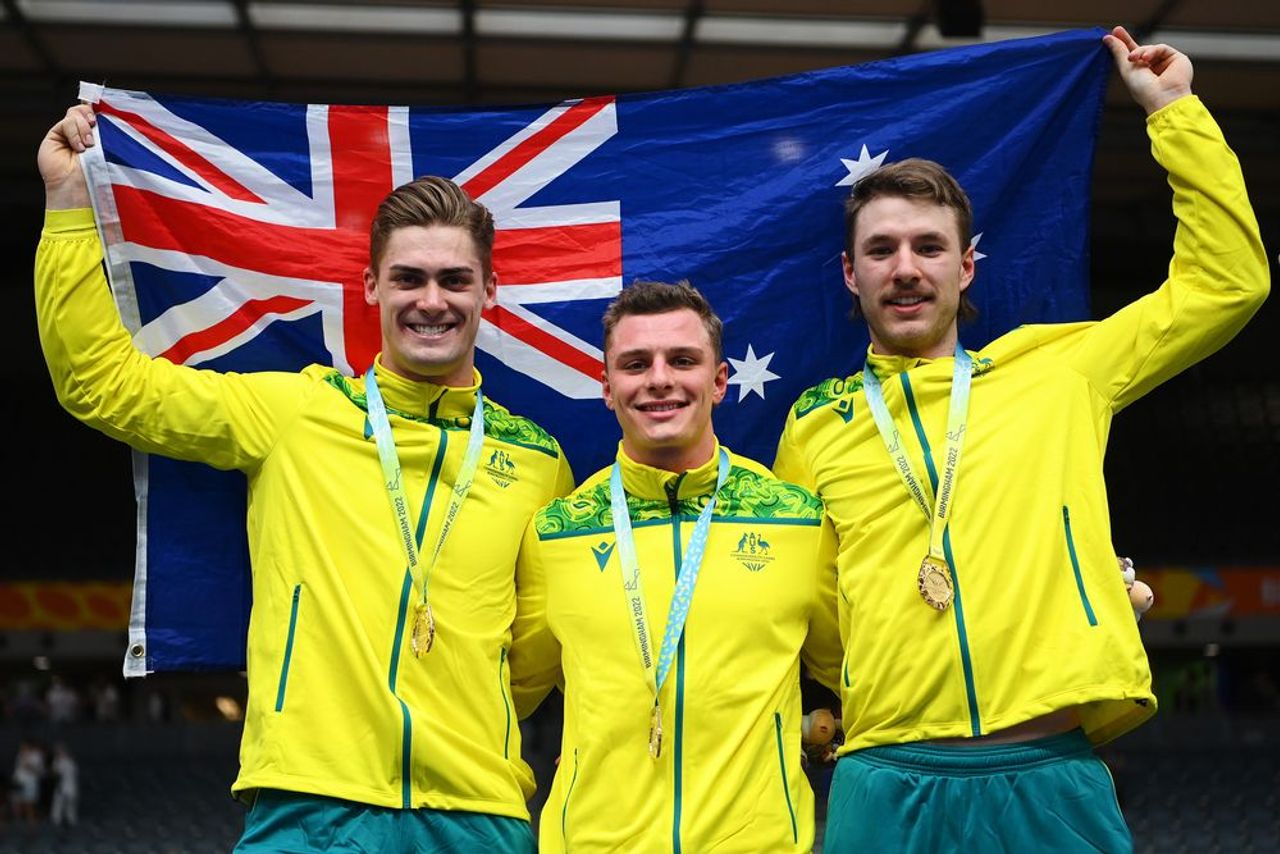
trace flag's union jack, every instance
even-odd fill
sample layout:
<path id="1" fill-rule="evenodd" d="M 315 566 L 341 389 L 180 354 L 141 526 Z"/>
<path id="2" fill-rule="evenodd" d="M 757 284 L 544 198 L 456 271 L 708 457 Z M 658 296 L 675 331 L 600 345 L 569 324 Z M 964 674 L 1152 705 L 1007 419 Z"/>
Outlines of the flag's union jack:
<path id="1" fill-rule="evenodd" d="M 246 154 L 146 94 L 87 91 L 101 120 L 154 154 L 165 168 L 110 164 L 109 177 L 118 240 L 113 251 L 117 286 L 130 287 L 132 262 L 216 278 L 217 285 L 146 320 L 130 317 L 139 348 L 178 363 L 198 364 L 236 349 L 276 320 L 320 315 L 325 349 L 332 364 L 349 373 L 365 369 L 379 349 L 377 314 L 363 299 L 362 272 L 368 263 L 368 225 L 379 202 L 395 187 L 414 178 L 407 108 L 310 106 L 305 113 L 311 172 L 310 192 L 301 191 Z M 616 103 L 609 97 L 561 103 L 475 160 L 454 179 L 493 213 L 497 230 L 493 259 L 501 279 L 497 306 L 484 314 L 477 345 L 503 362 L 572 398 L 599 394 L 600 350 L 537 314 L 536 304 L 614 296 L 622 283 L 620 204 L 616 200 L 527 207 L 523 204 L 617 133 Z"/>

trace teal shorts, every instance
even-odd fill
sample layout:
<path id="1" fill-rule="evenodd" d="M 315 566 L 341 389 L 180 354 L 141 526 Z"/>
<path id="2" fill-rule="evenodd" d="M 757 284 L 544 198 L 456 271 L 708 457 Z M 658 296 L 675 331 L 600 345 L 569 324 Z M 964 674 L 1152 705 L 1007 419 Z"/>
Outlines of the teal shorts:
<path id="1" fill-rule="evenodd" d="M 477 813 L 422 808 L 409 810 L 374 806 L 321 796 L 266 789 L 260 790 L 246 818 L 245 831 L 234 851 L 249 854 L 301 854 L 305 852 L 360 852 L 366 854 L 389 852 L 416 852 L 420 854 L 462 854 L 466 852 L 509 852 L 533 854 L 537 843 L 527 820 Z"/>
<path id="2" fill-rule="evenodd" d="M 838 762 L 830 792 L 824 849 L 827 854 L 878 852 L 1132 852 L 1133 840 L 1119 809 L 1110 772 L 1096 756 L 1083 732 L 1077 731 L 1018 744 L 941 746 L 920 743 L 867 748 L 844 756 Z"/>

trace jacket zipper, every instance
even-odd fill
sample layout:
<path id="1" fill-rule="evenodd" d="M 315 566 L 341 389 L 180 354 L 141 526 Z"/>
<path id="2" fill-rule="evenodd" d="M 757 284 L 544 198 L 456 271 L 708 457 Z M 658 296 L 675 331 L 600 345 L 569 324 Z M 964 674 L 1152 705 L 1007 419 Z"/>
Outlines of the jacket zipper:
<path id="1" fill-rule="evenodd" d="M 573 757 L 573 773 L 571 779 L 562 808 L 561 824 L 562 836 L 562 844 L 566 851 L 568 850 L 567 837 L 567 811 L 571 795 L 576 782 L 579 767 L 578 760 L 578 751 L 575 747 Z"/>
<path id="2" fill-rule="evenodd" d="M 790 794 L 789 782 L 786 767 L 786 762 L 782 729 L 782 719 L 780 713 L 774 712 L 775 731 L 782 785 L 790 818 L 791 828 L 793 839 L 793 844 L 798 844 L 798 831 L 795 813 Z"/>
<path id="3" fill-rule="evenodd" d="M 282 712 L 284 705 L 287 683 L 295 637 L 301 590 L 301 583 L 295 585 L 292 596 L 291 612 L 285 650 L 278 685 L 278 689 L 275 707 L 275 712 Z"/>
<path id="4" fill-rule="evenodd" d="M 954 558 L 948 526 L 943 535 L 944 554 L 951 570 L 954 587 L 954 600 L 952 608 L 958 638 L 970 720 L 971 734 L 975 737 L 982 735 L 981 721 L 974 680 L 971 654 L 968 643 L 958 567 Z M 932 457 L 931 448 L 921 422 L 907 372 L 899 373 L 907 406 L 923 453 L 930 482 L 935 496 L 938 488 L 938 476 Z"/>
<path id="5" fill-rule="evenodd" d="M 676 676 L 676 699 L 673 741 L 674 806 L 673 810 L 672 843 L 673 854 L 681 854 L 682 792 L 682 737 L 684 706 L 685 639 L 682 632 L 677 649 Z M 678 579 L 682 560 L 682 546 L 680 536 L 680 512 L 678 494 L 680 484 L 684 476 L 683 472 L 666 486 L 669 508 L 672 522 L 674 569 Z"/>
<path id="6" fill-rule="evenodd" d="M 1083 579 L 1073 538 L 1068 505 L 1063 505 L 1062 510 L 1066 542 L 1071 563 L 1079 595 L 1090 626 L 1097 626 L 1097 620 L 1088 598 Z"/>
<path id="7" fill-rule="evenodd" d="M 413 576 L 407 567 L 403 579 L 396 624 L 391 653 L 388 680 L 389 689 L 400 705 L 402 716 L 401 780 L 402 809 L 412 809 L 411 763 L 412 751 L 412 719 L 408 708 L 397 692 L 398 668 L 409 604 L 413 589 Z M 448 441 L 447 430 L 439 427 L 440 441 L 425 493 L 416 533 L 417 547 L 421 547 L 432 499 L 446 453 Z"/>
<path id="8" fill-rule="evenodd" d="M 501 648 L 498 672 L 499 688 L 503 703 L 506 719 L 504 735 L 504 759 L 509 759 L 509 743 L 511 720 L 510 704 L 507 696 L 508 684 L 504 679 L 505 666 L 507 654 L 507 650 L 505 646 Z"/>

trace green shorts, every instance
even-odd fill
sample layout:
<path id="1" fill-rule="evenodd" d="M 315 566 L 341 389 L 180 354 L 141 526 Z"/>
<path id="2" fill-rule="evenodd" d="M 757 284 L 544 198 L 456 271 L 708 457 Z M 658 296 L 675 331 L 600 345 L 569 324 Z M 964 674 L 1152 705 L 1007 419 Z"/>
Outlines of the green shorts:
<path id="1" fill-rule="evenodd" d="M 266 789 L 260 790 L 246 818 L 245 833 L 233 851 L 249 854 L 301 854 L 305 852 L 356 852 L 376 854 L 383 852 L 414 852 L 418 854 L 478 852 L 511 852 L 533 854 L 537 844 L 528 821 L 489 814 L 423 808 L 408 810 L 374 806 L 322 796 Z"/>
<path id="2" fill-rule="evenodd" d="M 1132 852 L 1132 838 L 1119 809 L 1110 772 L 1096 756 L 1083 732 L 1077 731 L 1023 743 L 1002 745 L 944 746 L 919 743 L 868 748 L 844 756 L 838 762 L 830 792 L 824 849 L 829 854 L 972 851 L 991 852 Z"/>

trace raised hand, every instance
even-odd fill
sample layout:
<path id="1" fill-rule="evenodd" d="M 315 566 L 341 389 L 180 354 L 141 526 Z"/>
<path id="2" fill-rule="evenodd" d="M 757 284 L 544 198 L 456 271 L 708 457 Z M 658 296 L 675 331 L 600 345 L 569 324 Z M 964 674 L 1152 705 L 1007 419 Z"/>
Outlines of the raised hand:
<path id="1" fill-rule="evenodd" d="M 1118 72 L 1135 100 L 1146 111 L 1148 115 L 1177 99 L 1190 94 L 1193 71 L 1191 62 L 1186 55 L 1165 44 L 1139 45 L 1124 27 L 1117 26 L 1103 39 L 1114 58 Z"/>
<path id="2" fill-rule="evenodd" d="M 94 131 L 97 119 L 88 105 L 77 105 L 68 109 L 67 113 L 46 134 L 38 150 L 37 164 L 46 189 L 46 208 L 51 209 L 62 209 L 90 207 L 90 200 L 87 185 L 79 160 L 82 153 L 95 144 Z"/>

